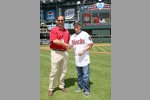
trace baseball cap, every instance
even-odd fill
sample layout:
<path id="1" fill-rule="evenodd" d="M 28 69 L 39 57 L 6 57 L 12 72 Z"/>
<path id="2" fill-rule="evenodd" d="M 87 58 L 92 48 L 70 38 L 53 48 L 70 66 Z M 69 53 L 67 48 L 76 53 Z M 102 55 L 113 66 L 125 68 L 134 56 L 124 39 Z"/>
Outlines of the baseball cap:
<path id="1" fill-rule="evenodd" d="M 81 23 L 79 22 L 74 22 L 73 24 L 74 26 L 79 25 L 81 25 Z"/>

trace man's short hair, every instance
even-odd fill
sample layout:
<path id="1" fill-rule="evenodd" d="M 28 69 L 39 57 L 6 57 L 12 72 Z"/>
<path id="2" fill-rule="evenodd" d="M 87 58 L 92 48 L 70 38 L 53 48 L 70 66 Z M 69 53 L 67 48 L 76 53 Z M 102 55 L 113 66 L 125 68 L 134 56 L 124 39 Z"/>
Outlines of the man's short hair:
<path id="1" fill-rule="evenodd" d="M 74 22 L 73 24 L 74 26 L 79 25 L 81 25 L 80 22 Z"/>

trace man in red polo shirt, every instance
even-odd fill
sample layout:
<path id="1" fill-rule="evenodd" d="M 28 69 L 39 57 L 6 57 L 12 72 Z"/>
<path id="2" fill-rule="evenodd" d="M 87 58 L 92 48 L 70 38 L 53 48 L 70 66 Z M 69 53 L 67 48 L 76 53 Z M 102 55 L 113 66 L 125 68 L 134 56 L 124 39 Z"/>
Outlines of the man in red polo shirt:
<path id="1" fill-rule="evenodd" d="M 55 87 L 55 82 L 57 78 L 55 77 L 59 77 L 59 90 L 60 88 L 63 92 L 67 92 L 65 88 L 65 85 L 64 80 L 67 69 L 68 60 L 69 60 L 68 54 L 67 50 L 71 48 L 72 47 L 68 44 L 70 39 L 70 35 L 68 30 L 64 28 L 64 17 L 62 16 L 58 16 L 57 21 L 57 26 L 51 29 L 50 34 L 50 40 L 51 56 L 51 70 L 49 78 L 49 88 L 48 95 L 51 96 L 53 95 L 53 91 Z M 58 72 L 60 73 L 57 73 Z M 58 75 L 60 76 L 57 76 Z"/>

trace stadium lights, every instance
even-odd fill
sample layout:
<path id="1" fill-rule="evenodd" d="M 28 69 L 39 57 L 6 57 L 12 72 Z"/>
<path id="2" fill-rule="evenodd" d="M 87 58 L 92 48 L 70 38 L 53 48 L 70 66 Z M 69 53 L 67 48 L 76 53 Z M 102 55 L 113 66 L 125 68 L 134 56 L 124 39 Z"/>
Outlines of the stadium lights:
<path id="1" fill-rule="evenodd" d="M 81 4 L 81 2 L 79 1 L 77 1 L 77 5 Z"/>

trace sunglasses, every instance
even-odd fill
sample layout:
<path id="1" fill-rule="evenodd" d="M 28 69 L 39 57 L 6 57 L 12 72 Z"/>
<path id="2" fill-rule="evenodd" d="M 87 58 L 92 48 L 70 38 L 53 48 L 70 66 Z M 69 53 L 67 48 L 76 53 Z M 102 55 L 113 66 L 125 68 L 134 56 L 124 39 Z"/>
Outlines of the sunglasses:
<path id="1" fill-rule="evenodd" d="M 58 20 L 60 23 L 60 21 L 63 22 L 65 20 Z"/>

